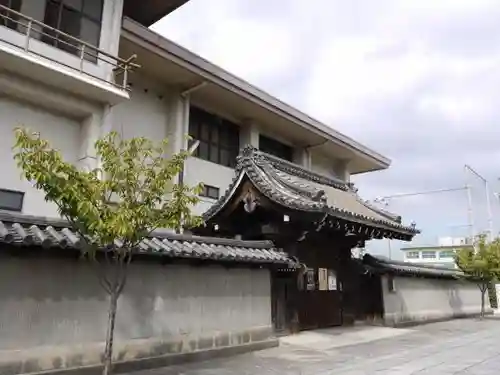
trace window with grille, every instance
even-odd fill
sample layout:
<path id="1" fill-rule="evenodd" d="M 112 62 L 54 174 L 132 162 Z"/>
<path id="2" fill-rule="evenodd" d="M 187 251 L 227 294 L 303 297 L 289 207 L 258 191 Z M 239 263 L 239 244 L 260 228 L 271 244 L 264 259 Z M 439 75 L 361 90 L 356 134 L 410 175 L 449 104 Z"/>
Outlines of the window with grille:
<path id="1" fill-rule="evenodd" d="M 213 199 L 219 199 L 220 192 L 219 188 L 212 186 L 208 185 L 204 185 L 203 188 L 202 193 L 201 191 L 200 196 Z"/>
<path id="2" fill-rule="evenodd" d="M 225 119 L 195 107 L 191 107 L 190 111 L 189 126 L 189 134 L 194 139 L 190 142 L 197 140 L 200 142 L 198 147 L 195 151 L 193 156 L 225 166 L 234 168 L 236 164 L 236 158 L 239 152 L 239 127 L 235 124 Z"/>
<path id="3" fill-rule="evenodd" d="M 44 23 L 51 27 L 90 44 L 97 48 L 99 45 L 101 30 L 103 0 L 46 0 Z M 81 44 L 71 38 L 64 36 L 49 28 L 45 28 L 42 38 L 43 41 L 70 53 L 80 55 L 81 51 Z M 84 59 L 95 62 L 97 58 L 95 51 L 87 49 L 84 55 Z"/>
<path id="4" fill-rule="evenodd" d="M 0 0 L 0 4 L 4 7 L 9 8 L 9 10 L 0 7 L 0 25 L 7 27 L 11 29 L 17 29 L 19 17 L 11 11 L 20 12 L 22 3 L 22 0 Z"/>
<path id="5" fill-rule="evenodd" d="M 406 253 L 406 258 L 409 259 L 418 259 L 419 257 L 419 252 L 417 251 L 410 251 Z"/>
<path id="6" fill-rule="evenodd" d="M 22 211 L 24 198 L 24 192 L 17 191 L 5 189 L 0 189 L 0 210 L 4 210 L 20 212 Z"/>
<path id="7" fill-rule="evenodd" d="M 264 152 L 275 156 L 288 161 L 293 161 L 293 148 L 290 146 L 276 140 L 260 134 L 259 139 L 259 149 Z"/>

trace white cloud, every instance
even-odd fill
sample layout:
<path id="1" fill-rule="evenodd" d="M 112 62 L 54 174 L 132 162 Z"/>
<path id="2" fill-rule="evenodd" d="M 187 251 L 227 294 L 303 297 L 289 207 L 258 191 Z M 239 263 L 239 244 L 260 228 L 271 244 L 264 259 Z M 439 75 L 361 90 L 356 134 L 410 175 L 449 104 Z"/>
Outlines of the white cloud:
<path id="1" fill-rule="evenodd" d="M 156 31 L 186 46 L 205 58 L 231 72 L 247 80 L 254 82 L 260 78 L 287 68 L 294 60 L 295 47 L 293 37 L 290 33 L 289 24 L 280 20 L 271 20 L 267 22 L 263 22 L 257 19 L 238 14 L 238 2 L 231 2 L 219 0 L 204 4 L 195 1 L 187 4 L 170 16 L 151 27 Z M 190 23 L 186 24 L 186 17 L 191 17 Z"/>
<path id="2" fill-rule="evenodd" d="M 373 37 L 344 38 L 339 41 L 333 41 L 330 45 L 324 46 L 322 51 L 318 54 L 316 63 L 312 65 L 308 91 L 306 98 L 308 110 L 326 121 L 347 116 L 361 109 L 360 104 L 366 102 L 375 97 L 391 96 L 412 87 L 428 74 L 430 62 L 426 55 L 425 51 L 417 47 L 410 51 L 401 53 L 397 56 L 378 54 L 383 51 L 399 45 L 399 41 L 386 41 Z"/>

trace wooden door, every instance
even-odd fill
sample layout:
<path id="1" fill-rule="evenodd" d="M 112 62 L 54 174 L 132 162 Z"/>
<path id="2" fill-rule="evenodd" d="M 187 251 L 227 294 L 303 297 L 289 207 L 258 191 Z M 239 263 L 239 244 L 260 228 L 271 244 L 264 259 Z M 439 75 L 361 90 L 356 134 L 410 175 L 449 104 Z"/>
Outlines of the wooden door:
<path id="1" fill-rule="evenodd" d="M 325 268 L 319 268 L 306 270 L 304 287 L 299 292 L 298 305 L 299 325 L 301 330 L 315 329 L 332 327 L 342 325 L 342 293 L 340 290 L 340 285 L 337 280 L 336 285 L 320 285 L 324 283 L 319 276 Z M 331 277 L 335 277 L 334 271 L 330 269 Z"/>
<path id="2" fill-rule="evenodd" d="M 295 274 L 285 274 L 277 272 L 272 275 L 272 287 L 271 291 L 272 297 L 272 303 L 271 307 L 272 311 L 272 318 L 274 329 L 277 334 L 282 334 L 287 333 L 290 327 L 290 311 L 289 306 L 291 293 L 291 289 L 294 284 L 294 280 Z"/>

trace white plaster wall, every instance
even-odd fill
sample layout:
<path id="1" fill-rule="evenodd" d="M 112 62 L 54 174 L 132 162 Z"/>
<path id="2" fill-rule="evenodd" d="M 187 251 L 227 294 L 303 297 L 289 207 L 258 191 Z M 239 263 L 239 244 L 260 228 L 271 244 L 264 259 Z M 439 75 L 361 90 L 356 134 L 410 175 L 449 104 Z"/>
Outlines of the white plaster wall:
<path id="1" fill-rule="evenodd" d="M 178 138 L 184 138 L 187 128 L 184 123 L 182 103 L 179 99 L 179 95 L 165 87 L 157 84 L 146 77 L 135 74 L 132 83 L 131 100 L 112 107 L 112 118 L 113 130 L 120 132 L 124 138 L 143 136 L 153 140 L 161 140 L 168 137 L 172 152 L 178 152 L 184 142 Z M 185 167 L 184 183 L 193 186 L 201 182 L 219 188 L 221 196 L 234 178 L 234 169 L 197 158 L 193 157 L 187 160 Z M 195 213 L 200 214 L 206 211 L 216 200 L 200 197 L 201 201 L 194 209 Z"/>
<path id="2" fill-rule="evenodd" d="M 186 164 L 184 182 L 188 185 L 193 186 L 201 182 L 205 184 L 219 188 L 220 196 L 222 196 L 232 181 L 235 176 L 234 169 L 204 160 L 193 157 L 187 160 Z M 202 197 L 200 203 L 194 207 L 194 212 L 197 214 L 201 214 L 210 208 L 215 202 L 215 200 Z"/>
<path id="3" fill-rule="evenodd" d="M 140 136 L 148 138 L 152 140 L 160 141 L 168 137 L 173 129 L 174 124 L 169 122 L 169 101 L 171 97 L 166 88 L 158 85 L 147 78 L 136 73 L 132 81 L 132 90 L 130 93 L 130 100 L 116 105 L 111 109 L 112 115 L 112 129 L 118 132 L 125 138 L 140 137 Z"/>
<path id="4" fill-rule="evenodd" d="M 459 280 L 437 279 L 410 277 L 394 277 L 395 292 L 389 292 L 387 276 L 383 276 L 381 280 L 384 300 L 385 322 L 391 325 L 454 318 L 468 315 L 479 314 L 481 309 L 481 295 L 479 289 L 475 283 Z M 490 307 L 486 296 L 486 308 Z"/>
<path id="5" fill-rule="evenodd" d="M 29 182 L 21 178 L 21 172 L 14 161 L 12 147 L 14 143 L 14 127 L 23 126 L 40 133 L 42 137 L 50 142 L 53 147 L 59 150 L 67 161 L 75 163 L 78 157 L 80 130 L 80 123 L 75 120 L 52 114 L 40 109 L 11 100 L 0 98 L 0 135 L 0 161 L 2 168 L 2 178 L 0 182 L 0 188 L 16 190 L 25 192 L 23 213 L 33 215 L 52 217 L 59 217 L 55 205 L 45 202 L 43 193 L 32 187 Z"/>
<path id="6" fill-rule="evenodd" d="M 347 164 L 339 160 L 327 157 L 317 152 L 311 151 L 311 170 L 315 172 L 328 177 L 336 178 L 349 182 L 349 173 Z"/>
<path id="7" fill-rule="evenodd" d="M 243 332 L 247 330 L 271 327 L 270 273 L 267 269 L 224 268 L 219 266 L 195 267 L 176 265 L 163 266 L 156 262 L 132 264 L 125 290 L 119 300 L 115 336 L 117 344 L 139 339 L 172 340 L 195 340 L 201 337 L 211 337 L 218 333 Z M 31 349 L 54 346 L 84 346 L 90 343 L 103 342 L 106 334 L 108 302 L 106 294 L 100 286 L 92 269 L 85 261 L 51 258 L 2 257 L 0 264 L 0 294 L 2 301 L 0 308 L 0 354 L 5 350 Z"/>
<path id="8" fill-rule="evenodd" d="M 337 177 L 334 172 L 334 161 L 320 154 L 311 151 L 311 170 L 322 175 L 330 177 Z"/>

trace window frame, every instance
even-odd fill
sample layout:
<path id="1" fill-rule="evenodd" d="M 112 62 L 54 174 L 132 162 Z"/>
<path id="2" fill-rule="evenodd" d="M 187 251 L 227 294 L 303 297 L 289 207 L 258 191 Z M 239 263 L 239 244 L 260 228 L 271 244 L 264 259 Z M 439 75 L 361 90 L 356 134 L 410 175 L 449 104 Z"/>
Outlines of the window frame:
<path id="1" fill-rule="evenodd" d="M 201 193 L 198 195 L 201 197 L 217 200 L 220 198 L 220 189 L 217 187 L 205 184 L 203 184 L 203 189 Z M 211 194 L 211 192 L 213 193 L 215 194 Z"/>
<path id="2" fill-rule="evenodd" d="M 104 4 L 104 0 L 81 0 L 81 8 L 77 9 L 68 4 L 68 0 L 45 0 L 45 10 L 43 23 L 61 32 L 69 35 L 84 42 L 89 44 L 98 49 L 99 48 L 102 31 L 102 23 Z M 49 29 L 43 31 L 41 39 L 44 43 L 51 45 L 73 55 L 79 55 L 81 46 L 77 42 Z M 73 12 L 77 14 L 78 22 L 78 35 L 73 35 L 66 31 L 61 29 L 61 25 L 64 11 Z M 97 25 L 97 40 L 90 42 L 82 38 L 83 19 Z M 99 17 L 96 18 L 85 11 L 85 5 L 87 1 L 100 1 L 100 10 Z M 48 10 L 50 6 L 54 6 L 57 10 L 56 24 L 54 25 L 47 20 L 48 16 Z M 84 55 L 85 60 L 96 63 L 97 61 L 97 54 L 94 55 L 95 51 L 92 52 L 86 51 Z"/>
<path id="3" fill-rule="evenodd" d="M 240 127 L 235 123 L 195 106 L 190 106 L 189 125 L 189 135 L 191 136 L 190 145 L 199 140 L 199 145 L 193 154 L 194 157 L 227 167 L 232 168 L 236 167 L 236 159 L 239 153 L 240 141 Z"/>
<path id="4" fill-rule="evenodd" d="M 406 252 L 406 259 L 419 259 L 420 257 L 420 251 L 414 250 Z M 412 256 L 415 255 L 417 256 Z"/>
<path id="5" fill-rule="evenodd" d="M 0 25 L 8 28 L 12 30 L 17 30 L 19 25 L 19 16 L 8 11 L 2 9 L 0 12 Z M 8 8 L 13 11 L 20 12 L 23 4 L 23 0 L 0 0 L 0 4 Z"/>
<path id="6" fill-rule="evenodd" d="M 421 258 L 424 259 L 437 259 L 437 251 L 433 250 L 425 250 L 427 251 L 422 251 Z M 432 252 L 433 256 L 425 256 L 427 255 L 425 254 L 430 255 Z"/>
<path id="7" fill-rule="evenodd" d="M 24 204 L 25 192 L 10 189 L 6 189 L 0 188 L 0 194 L 8 194 L 20 196 L 19 206 L 17 208 L 13 206 L 3 205 L 0 202 L 0 210 L 16 212 L 22 212 Z"/>
<path id="8" fill-rule="evenodd" d="M 454 250 L 444 250 L 439 252 L 439 259 L 453 259 L 455 257 L 456 253 Z M 447 254 L 448 255 L 443 255 L 443 254 Z"/>
<path id="9" fill-rule="evenodd" d="M 287 161 L 293 162 L 294 147 L 268 136 L 263 134 L 259 134 L 259 150 L 263 152 L 274 156 Z M 262 146 L 264 143 L 264 149 Z"/>

